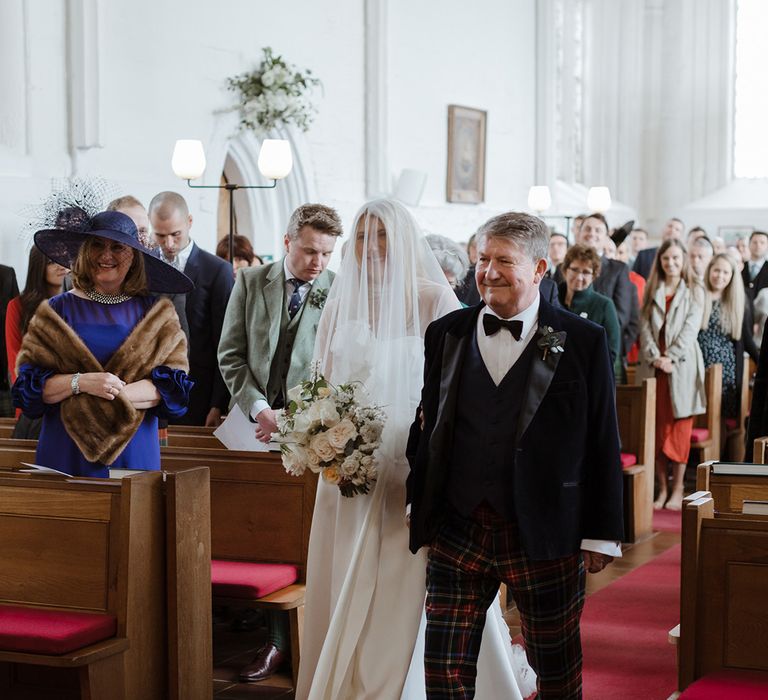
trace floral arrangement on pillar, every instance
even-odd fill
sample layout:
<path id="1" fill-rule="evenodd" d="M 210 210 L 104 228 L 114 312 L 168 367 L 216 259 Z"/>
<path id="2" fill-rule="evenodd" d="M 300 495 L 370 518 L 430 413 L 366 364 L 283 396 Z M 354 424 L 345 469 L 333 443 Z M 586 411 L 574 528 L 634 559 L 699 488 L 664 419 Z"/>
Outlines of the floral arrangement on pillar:
<path id="1" fill-rule="evenodd" d="M 293 125 L 299 128 L 303 131 L 307 131 L 317 111 L 310 98 L 314 88 L 321 85 L 320 80 L 313 76 L 310 69 L 302 70 L 287 62 L 279 55 L 275 55 L 270 47 L 264 47 L 262 60 L 254 70 L 227 79 L 228 89 L 236 93 L 239 99 L 237 107 L 240 117 L 240 127 L 264 135 L 275 127 Z"/>

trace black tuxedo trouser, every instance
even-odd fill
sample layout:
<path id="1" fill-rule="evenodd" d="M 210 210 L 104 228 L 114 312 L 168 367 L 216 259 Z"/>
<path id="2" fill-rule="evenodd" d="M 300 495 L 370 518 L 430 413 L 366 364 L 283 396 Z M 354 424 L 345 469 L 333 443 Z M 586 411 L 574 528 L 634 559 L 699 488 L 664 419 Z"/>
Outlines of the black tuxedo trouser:
<path id="1" fill-rule="evenodd" d="M 585 573 L 580 553 L 561 559 L 542 561 L 529 560 L 520 547 L 517 524 L 503 519 L 484 503 L 468 519 L 453 511 L 429 549 L 427 571 L 427 583 L 425 659 L 426 693 L 428 700 L 469 699 L 474 697 L 477 659 L 487 610 L 494 600 L 501 582 L 507 585 L 520 613 L 523 637 L 529 662 L 538 675 L 538 700 L 580 699 L 582 659 L 579 624 L 585 596 Z"/>

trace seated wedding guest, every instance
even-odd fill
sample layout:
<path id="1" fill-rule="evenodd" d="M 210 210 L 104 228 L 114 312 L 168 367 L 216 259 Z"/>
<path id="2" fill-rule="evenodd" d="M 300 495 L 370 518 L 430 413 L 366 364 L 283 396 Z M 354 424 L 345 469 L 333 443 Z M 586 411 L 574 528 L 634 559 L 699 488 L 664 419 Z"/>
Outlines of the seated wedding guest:
<path id="1" fill-rule="evenodd" d="M 237 234 L 234 236 L 233 247 L 234 259 L 233 266 L 233 276 L 236 277 L 237 271 L 240 269 L 254 266 L 254 261 L 256 257 L 250 240 L 244 235 Z M 216 255 L 224 260 L 229 261 L 229 240 L 226 236 L 225 238 L 220 239 L 216 247 Z M 263 261 L 256 263 L 256 265 L 263 264 Z"/>
<path id="2" fill-rule="evenodd" d="M 713 242 L 712 243 L 715 253 L 718 254 L 726 252 L 727 247 L 724 239 L 720 236 L 713 236 L 709 239 Z"/>
<path id="3" fill-rule="evenodd" d="M 621 337 L 617 314 L 613 302 L 607 297 L 594 291 L 592 283 L 600 272 L 601 260 L 593 248 L 577 243 L 567 251 L 562 267 L 565 281 L 559 285 L 559 299 L 562 306 L 573 313 L 603 326 L 607 335 L 608 345 L 615 374 L 621 371 L 622 364 L 620 355 L 621 349 Z"/>
<path id="4" fill-rule="evenodd" d="M 768 258 L 768 233 L 761 231 L 753 231 L 749 239 L 749 258 L 742 271 L 742 278 L 747 296 L 753 302 L 760 290 L 768 286 L 768 266 L 764 264 Z"/>
<path id="5" fill-rule="evenodd" d="M 562 281 L 562 275 L 557 271 L 564 259 L 568 246 L 568 240 L 565 235 L 554 230 L 550 235 L 548 249 L 548 259 L 547 257 L 548 266 L 545 277 L 553 279 L 557 282 L 556 276 L 559 276 L 559 280 Z"/>
<path id="6" fill-rule="evenodd" d="M 457 296 L 461 302 L 467 306 L 473 306 L 480 302 L 480 297 L 475 280 L 476 246 L 475 239 L 477 234 L 472 234 L 467 244 L 467 252 L 470 264 L 466 274 L 462 282 L 455 290 Z"/>
<path id="7" fill-rule="evenodd" d="M 586 214 L 581 214 L 573 218 L 570 229 L 571 237 L 576 241 L 581 228 L 582 223 L 587 216 Z"/>
<path id="8" fill-rule="evenodd" d="M 698 341 L 702 351 L 705 369 L 714 364 L 722 364 L 722 417 L 733 419 L 738 417 L 741 376 L 744 346 L 742 339 L 745 302 L 745 298 L 742 280 L 737 274 L 735 261 L 727 254 L 718 254 L 713 257 L 707 268 L 704 280 L 706 292 L 702 327 L 698 335 Z"/>
<path id="9" fill-rule="evenodd" d="M 637 256 L 640 252 L 648 247 L 648 233 L 645 229 L 639 228 L 634 228 L 630 233 L 629 239 L 630 245 L 629 266 L 632 267 Z"/>
<path id="10" fill-rule="evenodd" d="M 137 228 L 140 243 L 146 248 L 153 248 L 150 232 L 150 224 L 147 212 L 140 200 L 131 195 L 124 195 L 110 202 L 107 206 L 107 211 L 117 211 L 127 215 L 133 221 Z M 182 329 L 186 337 L 189 347 L 189 327 L 186 315 L 186 294 L 181 294 L 163 295 L 170 299 L 174 306 Z M 166 421 L 161 419 L 161 430 L 167 429 Z M 167 445 L 167 438 L 164 439 L 163 445 Z"/>
<path id="11" fill-rule="evenodd" d="M 702 227 L 698 226 L 693 226 L 688 232 L 686 236 L 686 247 L 690 248 L 691 244 L 697 239 L 703 237 L 707 237 L 707 233 Z"/>
<path id="12" fill-rule="evenodd" d="M 19 292 L 15 271 L 12 267 L 0 264 L 0 309 L 1 319 L 4 327 L 6 321 L 5 317 L 7 306 L 12 299 L 18 296 Z M 11 400 L 9 376 L 4 369 L 8 363 L 4 336 L 0 336 L 0 357 L 2 361 L 0 373 L 0 416 L 9 417 L 14 414 Z"/>
<path id="13" fill-rule="evenodd" d="M 132 219 L 137 228 L 139 241 L 145 248 L 151 248 L 150 224 L 147 212 L 143 204 L 135 197 L 131 195 L 125 195 L 111 201 L 107 206 L 107 211 L 118 211 L 125 214 Z"/>
<path id="14" fill-rule="evenodd" d="M 592 247 L 601 257 L 600 273 L 593 282 L 594 290 L 610 298 L 614 303 L 621 330 L 622 348 L 621 352 L 622 362 L 626 353 L 638 337 L 638 310 L 636 302 L 636 292 L 629 279 L 629 270 L 625 264 L 617 260 L 610 260 L 605 255 L 605 250 L 610 240 L 608 236 L 608 224 L 603 214 L 595 213 L 587 216 L 583 221 L 575 242 Z M 617 377 L 617 381 L 624 382 L 624 371 L 622 366 L 622 371 Z"/>
<path id="15" fill-rule="evenodd" d="M 647 280 L 653 267 L 654 258 L 658 250 L 658 247 L 650 247 L 638 252 L 634 263 L 632 269 Z M 666 222 L 661 234 L 661 238 L 662 242 L 675 238 L 682 239 L 684 232 L 684 222 L 678 218 L 673 217 Z"/>
<path id="16" fill-rule="evenodd" d="M 189 329 L 189 375 L 194 383 L 187 412 L 182 418 L 170 420 L 181 424 L 218 427 L 229 406 L 230 397 L 218 366 L 217 353 L 227 303 L 234 283 L 231 266 L 216 256 L 201 248 L 191 237 L 193 219 L 185 199 L 176 192 L 165 191 L 153 196 L 148 209 L 153 239 L 157 246 L 160 259 L 184 273 L 195 285 L 186 298 L 185 311 Z"/>
<path id="17" fill-rule="evenodd" d="M 640 361 L 636 374 L 636 383 L 641 383 L 645 378 L 656 377 L 656 473 L 659 484 L 654 507 L 680 510 L 682 504 L 685 468 L 688 461 L 694 416 L 705 412 L 704 369 L 702 354 L 696 338 L 701 327 L 704 308 L 704 290 L 694 279 L 689 268 L 685 248 L 678 238 L 663 242 L 659 249 L 654 266 L 647 283 L 641 314 L 640 339 Z M 668 493 L 668 467 L 672 468 L 672 494 Z"/>
<path id="18" fill-rule="evenodd" d="M 448 282 L 454 290 L 464 281 L 469 267 L 469 257 L 460 245 L 451 239 L 438 234 L 427 234 L 425 238 Z"/>
<path id="19" fill-rule="evenodd" d="M 688 247 L 688 260 L 691 271 L 697 281 L 704 283 L 706 269 L 713 257 L 715 253 L 713 245 L 709 238 L 703 235 L 697 237 L 692 240 Z"/>
<path id="20" fill-rule="evenodd" d="M 646 280 L 633 270 L 629 268 L 629 277 L 630 281 L 634 287 L 636 293 L 632 300 L 633 312 L 639 317 L 639 310 L 642 304 Z M 621 250 L 629 250 L 628 240 L 630 240 L 632 232 L 638 230 L 626 225 L 618 229 L 611 235 L 611 239 L 617 247 L 616 249 L 617 259 L 624 262 L 619 255 Z M 639 327 L 638 330 L 638 335 L 625 351 L 627 364 L 636 364 L 639 356 Z"/>
<path id="21" fill-rule="evenodd" d="M 727 247 L 725 252 L 733 258 L 736 265 L 736 268 L 740 275 L 744 268 L 745 263 L 737 246 L 735 245 L 731 245 Z"/>
<path id="22" fill-rule="evenodd" d="M 193 286 L 189 278 L 160 260 L 139 242 L 137 227 L 125 213 L 107 211 L 83 221 L 79 229 L 46 229 L 35 233 L 35 244 L 45 256 L 72 270 L 73 289 L 40 304 L 23 340 L 17 360 L 18 376 L 13 388 L 14 403 L 29 417 L 44 417 L 36 455 L 36 463 L 78 476 L 107 477 L 109 467 L 155 470 L 161 468 L 156 416 L 178 416 L 185 412 L 192 383 L 187 377 L 186 340 L 171 302 L 150 296 L 149 292 L 185 293 Z"/>
<path id="23" fill-rule="evenodd" d="M 746 236 L 739 236 L 735 242 L 735 246 L 739 253 L 741 258 L 742 262 L 745 263 L 750 259 L 750 253 L 749 249 L 748 240 Z"/>
<path id="24" fill-rule="evenodd" d="M 30 252 L 25 287 L 21 295 L 14 298 L 8 304 L 5 322 L 5 338 L 8 357 L 8 369 L 12 382 L 16 382 L 16 360 L 22 343 L 22 339 L 40 303 L 62 292 L 64 279 L 68 272 L 66 268 L 47 258 L 38 248 L 33 246 Z M 30 419 L 17 410 L 18 420 L 11 437 L 21 439 L 37 439 L 40 433 L 41 419 Z"/>

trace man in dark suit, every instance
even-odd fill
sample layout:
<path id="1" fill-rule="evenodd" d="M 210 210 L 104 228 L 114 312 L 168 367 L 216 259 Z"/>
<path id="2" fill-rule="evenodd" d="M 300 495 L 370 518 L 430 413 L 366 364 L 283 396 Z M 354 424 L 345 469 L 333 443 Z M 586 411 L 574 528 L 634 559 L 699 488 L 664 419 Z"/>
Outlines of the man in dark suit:
<path id="1" fill-rule="evenodd" d="M 581 656 L 579 621 L 584 599 L 585 571 L 598 572 L 620 552 L 618 543 L 622 538 L 622 481 L 612 368 L 604 329 L 542 300 L 538 288 L 545 271 L 548 233 L 543 221 L 523 213 L 507 213 L 491 219 L 478 232 L 477 282 L 484 304 L 454 312 L 430 324 L 425 336 L 425 378 L 420 415 L 412 426 L 407 449 L 411 471 L 407 482 L 411 551 L 428 546 L 425 665 L 427 698 L 473 698 L 477 659 L 486 612 L 504 581 L 520 610 L 528 658 L 538 677 L 539 699 L 581 698 Z"/>
<path id="2" fill-rule="evenodd" d="M 637 302 L 637 293 L 629 278 L 629 269 L 623 262 L 607 258 L 604 253 L 608 240 L 608 225 L 604 216 L 598 212 L 585 217 L 579 230 L 576 242 L 592 247 L 601 257 L 600 273 L 593 283 L 593 290 L 608 297 L 614 302 L 622 334 L 621 358 L 626 358 L 626 354 L 639 336 L 639 306 Z"/>
<path id="3" fill-rule="evenodd" d="M 750 258 L 745 264 L 741 272 L 745 290 L 750 301 L 753 302 L 760 290 L 768 286 L 768 265 L 765 264 L 768 257 L 768 233 L 761 231 L 755 231 L 750 235 L 749 244 Z"/>
<path id="4" fill-rule="evenodd" d="M 6 310 L 9 302 L 20 294 L 14 268 L 4 265 L 0 265 L 0 319 L 3 330 L 5 326 Z M 4 331 L 0 343 L 0 362 L 3 362 L 0 366 L 0 416 L 9 417 L 14 416 L 14 409 L 11 402 L 7 352 Z"/>
<path id="5" fill-rule="evenodd" d="M 632 266 L 632 270 L 647 280 L 651 272 L 658 247 L 651 247 L 639 251 Z M 682 220 L 673 217 L 667 221 L 661 235 L 662 242 L 676 238 L 682 241 L 685 228 Z"/>
<path id="6" fill-rule="evenodd" d="M 188 412 L 178 422 L 194 425 L 218 426 L 222 415 L 228 409 L 229 394 L 219 369 L 217 355 L 225 311 L 234 282 L 230 264 L 197 246 L 190 238 L 192 219 L 184 198 L 174 192 L 161 192 L 152 199 L 149 206 L 149 216 L 155 241 L 159 247 L 161 258 L 186 274 L 195 284 L 194 290 L 187 295 L 185 308 L 189 332 L 189 375 L 196 383 L 191 392 Z"/>

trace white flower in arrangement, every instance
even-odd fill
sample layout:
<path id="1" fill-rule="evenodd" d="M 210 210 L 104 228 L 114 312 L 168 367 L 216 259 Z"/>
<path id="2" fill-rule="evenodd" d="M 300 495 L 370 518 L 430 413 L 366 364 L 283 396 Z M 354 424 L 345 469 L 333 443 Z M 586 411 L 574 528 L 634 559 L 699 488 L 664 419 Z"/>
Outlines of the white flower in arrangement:
<path id="1" fill-rule="evenodd" d="M 322 387 L 318 388 L 317 393 L 320 398 L 326 398 L 330 396 L 331 396 L 331 389 L 328 387 Z"/>
<path id="2" fill-rule="evenodd" d="M 314 402 L 308 409 L 308 416 L 312 422 L 319 421 L 323 426 L 330 427 L 335 425 L 341 420 L 334 401 L 329 397 Z"/>
<path id="3" fill-rule="evenodd" d="M 293 418 L 293 432 L 304 433 L 308 431 L 312 425 L 313 419 L 309 414 L 309 410 L 301 410 L 295 414 Z"/>
<path id="4" fill-rule="evenodd" d="M 360 435 L 365 443 L 376 443 L 381 436 L 383 428 L 383 424 L 380 420 L 375 420 L 362 426 L 360 430 Z"/>
<path id="5" fill-rule="evenodd" d="M 345 458 L 340 467 L 341 474 L 345 477 L 354 478 L 360 469 L 361 463 L 359 458 L 355 453 Z"/>
<path id="6" fill-rule="evenodd" d="M 338 451 L 343 450 L 349 441 L 357 437 L 358 432 L 353 422 L 346 418 L 337 424 L 329 429 L 326 433 L 329 443 Z"/>
<path id="7" fill-rule="evenodd" d="M 227 79 L 228 88 L 238 94 L 239 100 L 237 107 L 240 112 L 240 128 L 252 130 L 260 134 L 265 134 L 276 127 L 283 125 L 294 125 L 304 131 L 308 129 L 317 111 L 309 98 L 309 94 L 315 87 L 320 85 L 320 81 L 312 75 L 310 70 L 301 70 L 288 63 L 279 55 L 275 55 L 269 47 L 264 47 L 262 61 L 255 70 Z"/>
<path id="8" fill-rule="evenodd" d="M 318 457 L 321 462 L 328 462 L 332 460 L 336 457 L 336 450 L 330 443 L 327 432 L 321 432 L 314 435 L 309 442 L 309 447 Z"/>
<path id="9" fill-rule="evenodd" d="M 302 385 L 298 385 L 287 391 L 287 398 L 289 403 L 293 401 L 297 403 L 297 404 L 301 404 L 302 390 Z"/>

